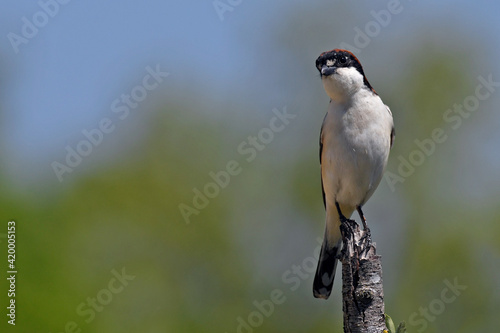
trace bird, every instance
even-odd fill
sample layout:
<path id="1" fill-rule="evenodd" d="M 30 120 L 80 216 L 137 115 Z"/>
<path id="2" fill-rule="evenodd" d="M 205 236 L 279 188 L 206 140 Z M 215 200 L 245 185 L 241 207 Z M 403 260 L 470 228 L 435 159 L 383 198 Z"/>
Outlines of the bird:
<path id="1" fill-rule="evenodd" d="M 324 89 L 330 99 L 329 106 L 321 127 L 320 138 L 320 151 L 321 181 L 323 200 L 326 212 L 325 232 L 313 284 L 313 294 L 315 298 L 328 299 L 332 290 L 335 272 L 342 243 L 340 224 L 350 218 L 356 209 L 365 229 L 369 233 L 362 207 L 372 195 L 381 181 L 395 137 L 394 124 L 391 110 L 382 100 L 367 80 L 362 65 L 356 56 L 348 50 L 335 49 L 320 54 L 316 61 L 316 67 L 320 74 Z"/>

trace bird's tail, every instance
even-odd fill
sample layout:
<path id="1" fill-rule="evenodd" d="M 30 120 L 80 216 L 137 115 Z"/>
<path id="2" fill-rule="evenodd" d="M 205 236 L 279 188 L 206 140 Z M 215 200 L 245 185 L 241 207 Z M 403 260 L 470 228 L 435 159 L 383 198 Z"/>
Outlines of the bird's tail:
<path id="1" fill-rule="evenodd" d="M 313 285 L 313 293 L 315 298 L 327 299 L 330 295 L 333 285 L 335 272 L 338 260 L 337 256 L 341 248 L 341 239 L 334 244 L 331 244 L 328 239 L 328 233 L 325 231 L 325 236 L 323 241 Z"/>

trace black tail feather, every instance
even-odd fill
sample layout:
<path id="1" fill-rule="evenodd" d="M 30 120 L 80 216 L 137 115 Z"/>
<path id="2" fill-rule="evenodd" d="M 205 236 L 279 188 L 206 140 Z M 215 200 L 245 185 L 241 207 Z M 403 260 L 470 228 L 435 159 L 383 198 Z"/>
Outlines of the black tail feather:
<path id="1" fill-rule="evenodd" d="M 326 238 L 325 238 L 322 245 L 321 251 L 315 276 L 313 286 L 313 293 L 315 298 L 327 299 L 330 295 L 333 285 L 335 272 L 338 260 L 337 259 L 337 255 L 340 249 L 340 244 L 335 244 L 335 246 L 330 246 Z"/>

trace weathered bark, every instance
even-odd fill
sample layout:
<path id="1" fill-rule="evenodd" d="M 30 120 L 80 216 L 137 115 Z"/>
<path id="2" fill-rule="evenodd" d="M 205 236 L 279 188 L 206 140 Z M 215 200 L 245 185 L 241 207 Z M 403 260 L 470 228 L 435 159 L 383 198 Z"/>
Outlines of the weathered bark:
<path id="1" fill-rule="evenodd" d="M 341 228 L 343 240 L 343 247 L 340 259 L 342 263 L 342 288 L 344 323 L 344 332 L 349 333 L 361 332 L 376 333 L 380 333 L 387 329 L 385 324 L 384 311 L 384 300 L 382 280 L 382 270 L 380 256 L 376 255 L 375 243 L 372 243 L 370 233 L 365 230 L 361 230 L 358 224 L 355 221 L 347 220 L 342 223 Z"/>

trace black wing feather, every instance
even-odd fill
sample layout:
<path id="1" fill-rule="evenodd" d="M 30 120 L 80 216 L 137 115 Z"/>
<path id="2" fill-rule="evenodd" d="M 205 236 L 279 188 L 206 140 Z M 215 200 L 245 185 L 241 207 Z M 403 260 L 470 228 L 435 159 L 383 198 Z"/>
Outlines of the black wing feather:
<path id="1" fill-rule="evenodd" d="M 323 126 L 325 122 L 326 116 L 325 114 L 321 128 L 320 136 L 319 141 L 319 147 L 320 145 L 319 153 L 320 167 L 322 163 L 323 139 Z M 322 195 L 325 208 L 326 208 L 326 201 L 324 188 L 323 184 L 322 171 L 321 174 L 321 179 Z"/>
<path id="2" fill-rule="evenodd" d="M 392 148 L 394 142 L 395 136 L 395 130 L 393 126 L 391 131 L 390 138 L 390 147 Z"/>

